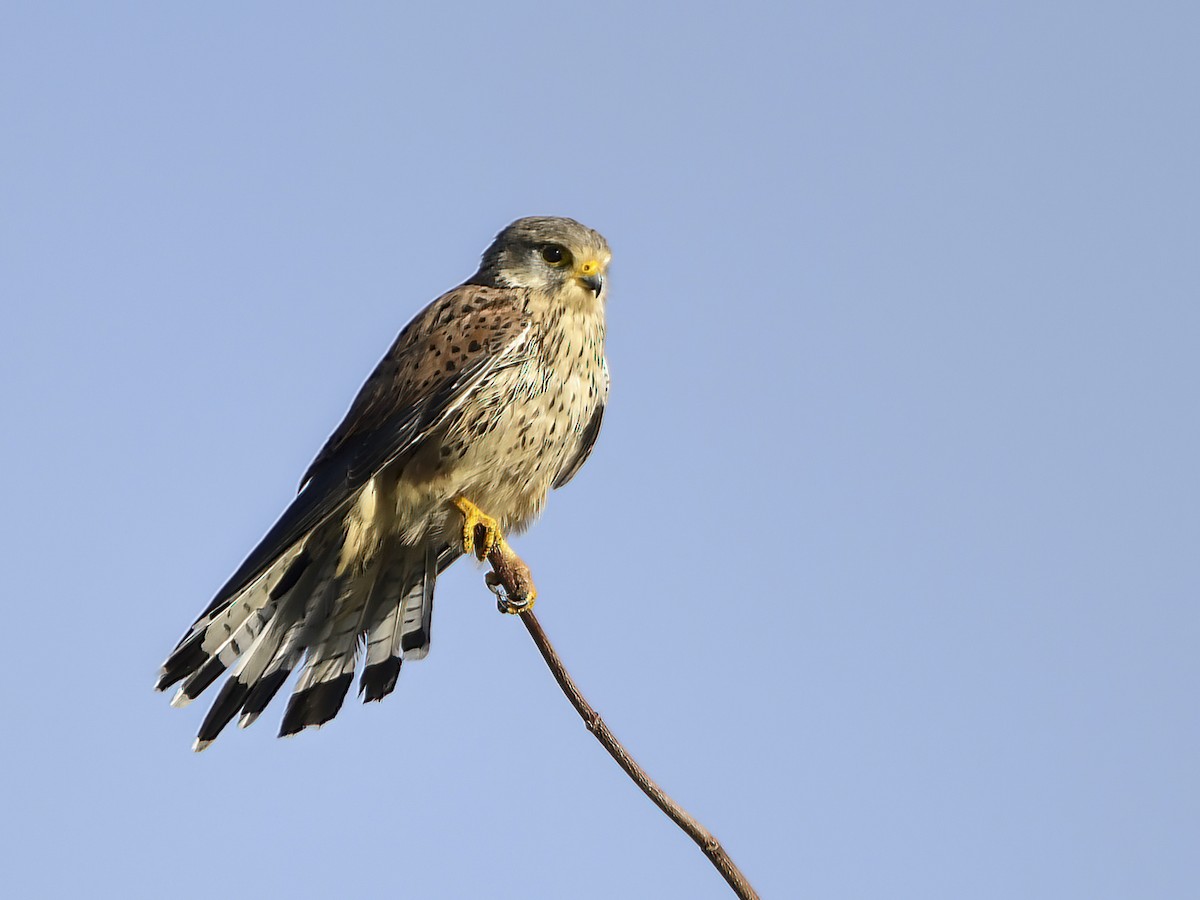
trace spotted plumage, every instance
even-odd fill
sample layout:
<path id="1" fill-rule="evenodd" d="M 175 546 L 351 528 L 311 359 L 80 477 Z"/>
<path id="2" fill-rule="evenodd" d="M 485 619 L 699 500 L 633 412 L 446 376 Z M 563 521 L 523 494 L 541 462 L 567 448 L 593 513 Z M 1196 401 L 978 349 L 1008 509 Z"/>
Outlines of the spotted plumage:
<path id="1" fill-rule="evenodd" d="M 495 533 L 524 530 L 542 510 L 549 490 L 567 484 L 587 458 L 600 428 L 609 382 L 604 352 L 609 247 L 602 236 L 569 218 L 521 218 L 503 230 L 485 253 L 476 275 L 430 304 L 401 332 L 306 473 L 297 497 L 184 636 L 161 669 L 157 690 L 180 684 L 172 705 L 185 705 L 228 672 L 225 682 L 200 729 L 195 747 L 202 750 L 238 714 L 242 726 L 252 723 L 298 667 L 300 674 L 285 710 L 281 736 L 322 724 L 336 715 L 359 667 L 363 701 L 380 700 L 394 688 L 403 661 L 425 657 L 429 647 L 434 583 L 439 573 L 461 556 L 478 513 Z"/>

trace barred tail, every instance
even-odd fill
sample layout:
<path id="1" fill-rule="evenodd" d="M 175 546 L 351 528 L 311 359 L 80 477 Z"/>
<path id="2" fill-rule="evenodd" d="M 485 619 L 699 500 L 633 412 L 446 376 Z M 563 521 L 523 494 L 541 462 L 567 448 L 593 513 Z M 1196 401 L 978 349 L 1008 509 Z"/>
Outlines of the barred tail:
<path id="1" fill-rule="evenodd" d="M 302 671 L 284 712 L 280 736 L 290 735 L 333 719 L 342 706 L 358 664 L 360 641 L 366 649 L 360 688 L 364 701 L 380 700 L 394 689 L 403 659 L 421 659 L 428 653 L 435 577 L 461 554 L 449 545 L 431 548 L 386 544 L 363 572 L 353 575 L 338 572 L 343 533 L 339 530 L 313 533 L 305 543 L 289 550 L 238 595 L 211 607 L 195 623 L 164 664 L 156 687 L 160 690 L 182 681 L 172 705 L 185 706 L 225 673 L 230 672 L 200 728 L 193 749 L 204 750 L 239 713 L 241 728 L 256 720 L 303 659 Z"/>

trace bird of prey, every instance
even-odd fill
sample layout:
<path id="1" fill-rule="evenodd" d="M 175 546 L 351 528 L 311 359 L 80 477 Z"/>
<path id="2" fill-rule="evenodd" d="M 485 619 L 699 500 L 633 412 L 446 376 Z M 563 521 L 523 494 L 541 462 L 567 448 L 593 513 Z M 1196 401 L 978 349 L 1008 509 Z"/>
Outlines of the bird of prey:
<path id="1" fill-rule="evenodd" d="M 394 689 L 403 660 L 421 659 L 428 653 L 434 584 L 439 573 L 465 553 L 484 558 L 493 547 L 509 553 L 503 534 L 525 529 L 543 508 L 549 490 L 567 484 L 585 462 L 597 437 L 610 385 L 604 351 L 609 247 L 602 235 L 569 218 L 531 217 L 516 221 L 498 233 L 473 277 L 428 305 L 401 333 L 362 387 L 347 414 L 304 474 L 298 495 L 179 642 L 161 669 L 157 691 L 182 682 L 171 704 L 183 707 L 231 669 L 198 734 L 193 749 L 204 750 L 239 712 L 242 727 L 254 722 L 297 666 L 303 666 L 283 716 L 280 737 L 324 724 L 338 713 L 365 650 L 359 689 L 365 702 L 380 700 Z M 507 610 L 519 613 L 534 601 L 534 595 L 515 598 Z"/>

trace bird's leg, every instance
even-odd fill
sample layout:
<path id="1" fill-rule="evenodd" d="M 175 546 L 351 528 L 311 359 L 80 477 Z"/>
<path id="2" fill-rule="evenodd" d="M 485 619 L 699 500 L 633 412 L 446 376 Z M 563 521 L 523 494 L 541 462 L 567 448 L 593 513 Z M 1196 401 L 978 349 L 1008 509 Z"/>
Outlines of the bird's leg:
<path id="1" fill-rule="evenodd" d="M 495 570 L 487 577 L 488 585 L 498 597 L 498 608 L 503 612 L 517 614 L 531 609 L 536 598 L 536 591 L 529 568 L 506 542 L 495 519 L 482 512 L 474 503 L 460 495 L 451 502 L 463 515 L 462 547 L 464 553 L 490 562 Z"/>
<path id="2" fill-rule="evenodd" d="M 485 560 L 495 546 L 505 544 L 497 521 L 486 514 L 467 498 L 459 496 L 451 502 L 463 514 L 462 544 L 463 552 L 468 555 L 473 555 L 480 560 Z M 482 528 L 482 540 L 476 541 L 476 527 Z"/>

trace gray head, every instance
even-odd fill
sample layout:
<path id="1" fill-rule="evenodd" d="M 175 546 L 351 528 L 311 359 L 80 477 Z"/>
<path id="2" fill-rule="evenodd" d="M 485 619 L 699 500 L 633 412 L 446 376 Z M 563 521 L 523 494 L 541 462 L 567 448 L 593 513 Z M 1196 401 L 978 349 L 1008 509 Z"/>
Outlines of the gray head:
<path id="1" fill-rule="evenodd" d="M 534 289 L 565 301 L 586 302 L 602 298 L 611 252 L 603 236 L 573 219 L 556 217 L 527 217 L 515 221 L 500 232 L 483 256 L 480 269 L 469 283 Z"/>

